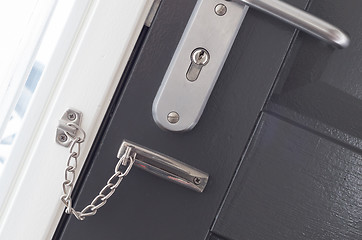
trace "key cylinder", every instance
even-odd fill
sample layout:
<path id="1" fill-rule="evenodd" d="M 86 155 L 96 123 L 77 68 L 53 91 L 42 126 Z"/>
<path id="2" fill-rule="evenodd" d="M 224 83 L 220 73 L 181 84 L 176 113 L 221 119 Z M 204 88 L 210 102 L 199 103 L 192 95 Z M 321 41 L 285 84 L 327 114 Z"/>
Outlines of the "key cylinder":
<path id="1" fill-rule="evenodd" d="M 190 57 L 191 59 L 191 63 L 186 74 L 186 77 L 188 80 L 193 82 L 193 81 L 197 80 L 198 77 L 203 67 L 207 65 L 210 59 L 210 55 L 208 51 L 206 49 L 202 48 L 197 48 L 192 52 Z"/>

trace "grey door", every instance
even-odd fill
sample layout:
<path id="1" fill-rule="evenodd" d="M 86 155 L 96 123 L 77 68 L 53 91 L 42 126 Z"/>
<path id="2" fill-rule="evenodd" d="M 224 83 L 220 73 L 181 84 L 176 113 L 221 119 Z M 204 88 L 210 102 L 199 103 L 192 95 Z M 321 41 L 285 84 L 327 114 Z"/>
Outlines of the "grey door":
<path id="1" fill-rule="evenodd" d="M 104 207 L 95 215 L 81 222 L 64 214 L 53 239 L 130 239 L 185 240 L 218 239 L 222 240 L 255 239 L 330 239 L 353 240 L 362 239 L 362 15 L 362 2 L 358 0 L 287 0 L 293 5 L 303 8 L 349 32 L 352 39 L 352 45 L 344 50 L 338 50 L 294 29 L 274 18 L 253 10 L 249 11 L 238 35 L 204 112 L 197 126 L 190 132 L 179 133 L 163 131 L 154 123 L 152 116 L 152 103 L 182 33 L 195 4 L 196 0 L 163 0 L 152 26 L 144 29 L 109 109 L 76 187 L 75 196 L 77 209 L 83 207 L 97 194 L 113 171 L 119 146 L 126 139 L 178 159 L 210 174 L 209 183 L 203 193 L 197 193 L 154 176 L 139 169 L 133 169 Z"/>

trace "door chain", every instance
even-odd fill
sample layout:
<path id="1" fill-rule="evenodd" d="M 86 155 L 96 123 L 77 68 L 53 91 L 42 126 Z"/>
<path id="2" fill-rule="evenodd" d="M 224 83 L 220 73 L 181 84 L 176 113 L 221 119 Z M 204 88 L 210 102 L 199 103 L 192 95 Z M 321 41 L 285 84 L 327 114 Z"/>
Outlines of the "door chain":
<path id="1" fill-rule="evenodd" d="M 63 193 L 61 200 L 66 207 L 65 213 L 70 215 L 72 214 L 79 220 L 83 220 L 88 216 L 92 216 L 96 214 L 98 209 L 105 205 L 108 199 L 112 196 L 124 177 L 128 175 L 133 165 L 158 176 L 201 193 L 206 186 L 209 176 L 208 174 L 175 159 L 148 149 L 128 141 L 124 140 L 119 149 L 117 155 L 118 161 L 114 169 L 114 173 L 108 180 L 106 184 L 90 204 L 80 211 L 75 210 L 72 205 L 72 194 L 74 187 L 76 176 L 76 171 L 81 150 L 81 145 L 84 141 L 86 137 L 85 131 L 80 127 L 82 115 L 82 113 L 72 109 L 68 109 L 63 115 L 59 122 L 56 133 L 56 141 L 59 145 L 70 148 L 70 152 L 65 169 L 65 179 L 62 185 Z"/>
<path id="2" fill-rule="evenodd" d="M 84 220 L 86 216 L 91 216 L 95 215 L 98 209 L 105 205 L 107 201 L 113 194 L 123 179 L 128 174 L 132 167 L 135 160 L 135 154 L 131 157 L 131 147 L 128 147 L 124 153 L 120 158 L 118 162 L 115 167 L 114 174 L 108 179 L 107 183 L 89 205 L 86 206 L 83 210 L 79 211 L 75 210 L 72 206 L 72 200 L 71 196 L 74 188 L 75 174 L 77 167 L 78 158 L 80 155 L 80 146 L 84 141 L 86 135 L 84 131 L 81 127 L 74 123 L 68 123 L 68 126 L 73 127 L 80 131 L 82 134 L 81 138 L 78 136 L 73 138 L 70 147 L 70 154 L 68 158 L 67 165 L 65 172 L 65 179 L 63 183 L 63 193 L 64 193 L 61 197 L 62 202 L 66 205 L 65 213 L 70 215 L 72 214 L 79 220 Z M 121 166 L 127 166 L 125 171 L 120 170 Z"/>

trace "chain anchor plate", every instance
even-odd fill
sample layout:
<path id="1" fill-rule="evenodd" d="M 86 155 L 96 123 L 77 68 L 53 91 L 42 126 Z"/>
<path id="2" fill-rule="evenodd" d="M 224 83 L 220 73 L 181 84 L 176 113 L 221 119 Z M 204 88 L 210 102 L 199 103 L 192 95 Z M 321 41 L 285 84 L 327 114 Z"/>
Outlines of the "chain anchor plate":
<path id="1" fill-rule="evenodd" d="M 56 133 L 56 142 L 60 145 L 65 147 L 69 147 L 79 131 L 82 118 L 82 113 L 79 111 L 72 109 L 68 109 L 63 115 L 59 122 Z"/>

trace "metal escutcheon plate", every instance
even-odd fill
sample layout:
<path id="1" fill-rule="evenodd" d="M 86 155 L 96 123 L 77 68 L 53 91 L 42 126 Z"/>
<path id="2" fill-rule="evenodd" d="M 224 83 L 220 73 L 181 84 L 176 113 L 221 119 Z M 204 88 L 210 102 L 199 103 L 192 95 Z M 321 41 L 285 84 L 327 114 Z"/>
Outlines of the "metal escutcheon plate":
<path id="1" fill-rule="evenodd" d="M 222 68 L 247 11 L 248 7 L 234 2 L 214 0 L 199 0 L 196 5 L 189 21 L 168 68 L 153 104 L 153 117 L 155 121 L 161 128 L 173 131 L 184 131 L 191 130 L 198 122 Z M 193 63 L 198 61 L 198 59 L 191 59 L 195 49 L 205 49 L 208 56 L 203 55 L 199 57 L 200 63 L 206 56 L 208 62 L 203 64 L 204 66 Z M 170 115 L 178 117 L 174 117 L 170 118 Z"/>

